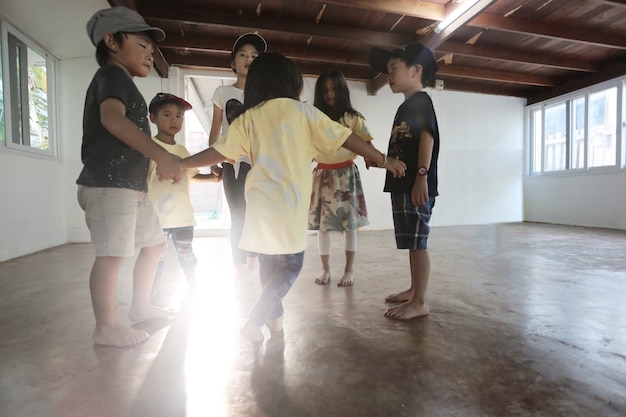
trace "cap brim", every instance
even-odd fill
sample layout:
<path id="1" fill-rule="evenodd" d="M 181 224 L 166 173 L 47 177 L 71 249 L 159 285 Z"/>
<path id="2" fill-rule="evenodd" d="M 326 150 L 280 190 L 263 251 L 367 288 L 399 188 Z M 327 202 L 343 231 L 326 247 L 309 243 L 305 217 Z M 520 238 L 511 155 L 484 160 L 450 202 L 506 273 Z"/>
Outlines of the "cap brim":
<path id="1" fill-rule="evenodd" d="M 381 48 L 377 47 L 372 47 L 369 58 L 370 64 L 371 67 L 381 73 L 388 74 L 387 64 L 391 56 L 391 51 L 385 50 Z"/>

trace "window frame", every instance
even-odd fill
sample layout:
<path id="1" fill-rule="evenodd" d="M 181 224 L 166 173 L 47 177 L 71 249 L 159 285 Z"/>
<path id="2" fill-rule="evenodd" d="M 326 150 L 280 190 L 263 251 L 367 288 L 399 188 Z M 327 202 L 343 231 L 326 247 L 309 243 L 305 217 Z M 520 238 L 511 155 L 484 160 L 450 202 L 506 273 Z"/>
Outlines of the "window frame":
<path id="1" fill-rule="evenodd" d="M 5 127 L 5 139 L 0 147 L 0 152 L 11 152 L 15 151 L 30 155 L 59 159 L 59 152 L 57 102 L 57 77 L 56 70 L 59 60 L 42 47 L 6 21 L 0 18 L 0 44 L 2 72 L 4 117 Z M 22 144 L 22 139 L 19 144 L 14 142 L 14 136 L 16 117 L 22 117 L 22 124 L 29 120 L 29 113 L 16 115 L 15 110 L 19 104 L 14 103 L 17 93 L 15 85 L 18 81 L 12 75 L 10 65 L 9 35 L 28 48 L 38 54 L 46 60 L 47 113 L 48 123 L 47 129 L 48 133 L 49 148 L 45 150 Z M 20 86 L 28 89 L 28 79 L 20 81 Z"/>
<path id="2" fill-rule="evenodd" d="M 604 82 L 535 104 L 526 107 L 525 116 L 525 133 L 526 159 L 525 174 L 530 177 L 594 174 L 604 174 L 626 170 L 626 119 L 626 77 L 620 77 Z M 616 119 L 616 139 L 615 143 L 616 159 L 614 165 L 598 166 L 590 166 L 589 157 L 589 151 L 590 95 L 612 88 L 617 88 Z M 546 109 L 563 104 L 566 105 L 567 118 L 566 135 L 566 154 L 565 169 L 546 171 L 545 136 L 546 125 L 545 123 Z M 584 99 L 584 142 L 583 146 L 584 162 L 582 167 L 575 167 L 573 161 L 575 144 L 574 133 L 574 114 L 576 110 L 574 103 L 579 99 Z M 536 138 L 535 117 L 536 112 L 540 112 L 541 128 L 541 138 Z M 541 147 L 541 155 L 536 155 L 536 145 Z M 534 166 L 536 161 L 540 161 L 541 167 Z"/>

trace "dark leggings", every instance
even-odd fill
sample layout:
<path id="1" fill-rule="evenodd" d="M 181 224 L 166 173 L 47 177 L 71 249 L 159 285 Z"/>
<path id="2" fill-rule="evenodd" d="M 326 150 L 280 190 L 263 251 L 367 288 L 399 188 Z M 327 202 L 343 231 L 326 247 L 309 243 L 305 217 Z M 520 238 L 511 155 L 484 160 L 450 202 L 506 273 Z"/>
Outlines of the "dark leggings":
<path id="1" fill-rule="evenodd" d="M 242 232 L 245 217 L 246 205 L 244 190 L 246 177 L 251 168 L 250 164 L 241 162 L 238 175 L 235 179 L 234 165 L 227 163 L 223 163 L 223 168 L 222 177 L 225 195 L 229 206 L 231 219 L 230 239 L 233 262 L 235 264 L 246 264 L 248 256 L 254 256 L 238 247 Z"/>

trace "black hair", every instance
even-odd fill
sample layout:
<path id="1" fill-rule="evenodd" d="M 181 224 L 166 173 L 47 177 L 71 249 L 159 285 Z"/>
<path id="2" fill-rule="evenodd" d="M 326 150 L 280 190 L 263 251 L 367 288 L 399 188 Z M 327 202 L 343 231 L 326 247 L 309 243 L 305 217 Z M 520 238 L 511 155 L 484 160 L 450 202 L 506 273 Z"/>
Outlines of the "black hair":
<path id="1" fill-rule="evenodd" d="M 421 78 L 422 86 L 427 86 L 433 79 L 435 74 L 428 74 L 426 73 L 423 65 L 419 63 L 414 63 L 407 57 L 403 55 L 396 54 L 392 54 L 389 59 L 397 59 L 405 63 L 407 67 L 418 65 L 422 66 L 422 74 Z"/>
<path id="2" fill-rule="evenodd" d="M 104 41 L 103 38 L 97 45 L 95 54 L 96 60 L 100 67 L 107 65 L 110 57 L 111 52 Z M 122 45 L 127 38 L 128 33 L 124 32 L 117 32 L 113 34 L 114 41 L 119 45 Z M 149 38 L 153 45 L 156 45 L 157 41 L 154 33 L 150 31 L 144 32 L 133 32 L 133 34 L 140 34 Z"/>
<path id="3" fill-rule="evenodd" d="M 291 60 L 281 54 L 273 52 L 267 52 L 260 55 L 251 63 L 246 80 L 244 91 L 244 105 L 239 114 L 268 100 L 275 98 L 290 98 L 295 100 L 299 100 L 303 85 L 303 81 L 301 72 L 297 65 Z"/>
<path id="4" fill-rule="evenodd" d="M 319 109 L 335 121 L 339 121 L 346 113 L 363 118 L 361 114 L 352 107 L 350 97 L 349 89 L 344 75 L 338 69 L 330 69 L 321 74 L 317 80 L 315 85 L 314 106 Z M 335 86 L 335 105 L 331 107 L 326 104 L 324 97 L 325 83 L 328 79 L 332 80 Z"/>

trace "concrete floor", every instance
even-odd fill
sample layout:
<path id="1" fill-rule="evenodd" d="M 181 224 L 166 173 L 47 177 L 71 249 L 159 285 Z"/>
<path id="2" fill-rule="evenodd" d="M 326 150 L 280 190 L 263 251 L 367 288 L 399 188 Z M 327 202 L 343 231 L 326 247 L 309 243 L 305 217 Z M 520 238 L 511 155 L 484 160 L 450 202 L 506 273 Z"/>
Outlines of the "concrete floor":
<path id="1" fill-rule="evenodd" d="M 428 317 L 400 323 L 383 317 L 385 295 L 408 286 L 408 253 L 394 249 L 392 231 L 363 231 L 359 236 L 355 287 L 339 288 L 335 285 L 343 269 L 340 242 L 334 240 L 333 285 L 321 287 L 312 283 L 320 268 L 313 234 L 310 238 L 302 274 L 285 300 L 285 341 L 268 341 L 258 353 L 237 334 L 258 287 L 254 274 L 235 281 L 226 237 L 196 238 L 195 248 L 199 258 L 199 289 L 187 298 L 185 281 L 172 256 L 162 290 L 167 301 L 181 309 L 173 321 L 139 324 L 153 334 L 145 344 L 128 348 L 95 347 L 90 340 L 94 323 L 87 283 L 94 252 L 89 244 L 66 245 L 0 264 L 0 415 L 4 417 L 197 417 L 236 417 L 457 416 L 461 417 L 512 416 L 556 417 L 561 416 L 626 416 L 626 232 L 532 224 L 509 224 L 481 226 L 433 228 L 430 243 L 432 269 L 429 293 L 431 313 Z M 130 294 L 130 261 L 119 281 L 119 317 L 126 320 Z"/>

